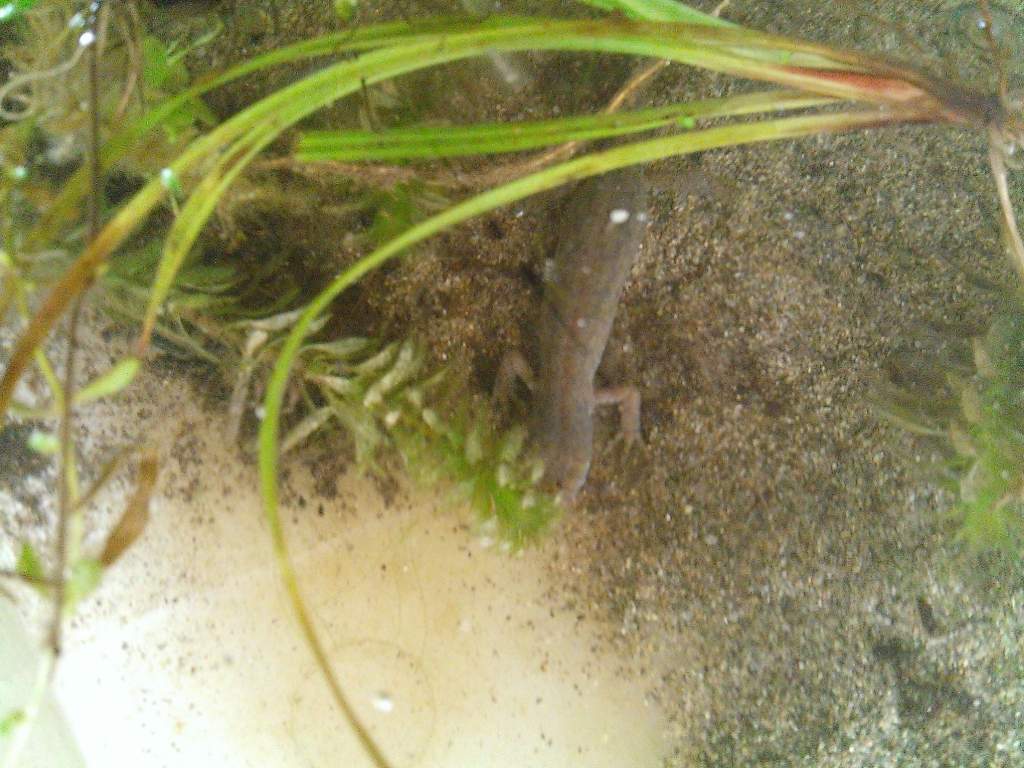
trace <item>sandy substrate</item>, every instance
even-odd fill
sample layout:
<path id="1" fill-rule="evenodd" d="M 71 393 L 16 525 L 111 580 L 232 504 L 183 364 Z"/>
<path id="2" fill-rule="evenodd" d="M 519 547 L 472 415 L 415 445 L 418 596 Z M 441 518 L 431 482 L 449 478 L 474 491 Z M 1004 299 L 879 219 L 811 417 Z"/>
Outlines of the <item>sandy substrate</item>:
<path id="1" fill-rule="evenodd" d="M 953 502 L 927 476 L 932 448 L 880 421 L 866 402 L 871 383 L 892 355 L 912 350 L 925 328 L 958 335 L 984 329 L 994 299 L 983 283 L 1006 284 L 1012 277 L 1000 250 L 996 206 L 982 136 L 920 126 L 742 149 L 665 162 L 650 170 L 657 182 L 650 233 L 627 290 L 600 378 L 607 383 L 634 382 L 644 395 L 645 445 L 628 453 L 614 443 L 611 420 L 599 425 L 594 467 L 580 503 L 532 560 L 543 570 L 547 604 L 595 623 L 595 642 L 668 713 L 673 766 L 1024 766 L 1023 573 L 1013 564 L 963 556 L 942 516 Z M 501 211 L 435 240 L 400 265 L 374 276 L 340 310 L 341 316 L 371 318 L 378 333 L 391 337 L 417 333 L 438 360 L 463 368 L 484 394 L 505 348 L 529 348 L 537 298 L 530 285 L 555 235 L 551 197 Z M 870 7 L 794 2 L 732 4 L 732 18 L 759 27 L 834 42 L 905 51 L 901 30 L 913 29 L 934 51 L 949 35 L 941 3 L 871 3 Z M 462 119 L 568 113 L 600 104 L 630 70 L 624 60 L 530 57 L 520 59 L 530 86 L 495 99 L 456 98 Z M 644 98 L 651 104 L 723 92 L 727 79 L 667 72 Z M 316 257 L 344 262 L 352 253 L 317 229 Z M 266 45 L 270 33 L 288 26 L 291 5 L 244 39 Z M 295 517 L 314 516 L 321 502 L 308 495 Z M 220 526 L 220 512 L 195 514 L 204 526 Z M 441 87 L 427 76 L 406 85 L 420 91 Z"/>

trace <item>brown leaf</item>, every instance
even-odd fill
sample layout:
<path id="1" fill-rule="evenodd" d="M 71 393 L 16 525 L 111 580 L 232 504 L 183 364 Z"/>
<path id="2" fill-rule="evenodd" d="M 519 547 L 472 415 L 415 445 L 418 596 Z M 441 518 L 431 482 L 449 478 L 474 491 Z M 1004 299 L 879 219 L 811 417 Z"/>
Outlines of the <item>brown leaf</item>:
<path id="1" fill-rule="evenodd" d="M 158 463 L 155 451 L 150 450 L 141 457 L 137 473 L 134 492 L 128 502 L 122 517 L 109 536 L 99 560 L 104 566 L 110 566 L 131 546 L 144 530 L 149 518 L 149 504 L 158 474 Z"/>

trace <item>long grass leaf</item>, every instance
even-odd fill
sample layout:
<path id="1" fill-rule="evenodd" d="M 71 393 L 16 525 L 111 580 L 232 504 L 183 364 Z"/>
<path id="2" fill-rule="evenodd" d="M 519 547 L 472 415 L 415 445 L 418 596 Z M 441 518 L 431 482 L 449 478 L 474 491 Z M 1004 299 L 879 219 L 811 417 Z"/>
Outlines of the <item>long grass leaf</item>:
<path id="1" fill-rule="evenodd" d="M 837 78 L 836 73 L 791 66 L 774 66 L 728 50 L 730 44 L 764 48 L 775 44 L 790 52 L 819 53 L 825 48 L 746 31 L 691 25 L 636 24 L 623 22 L 558 22 L 543 20 L 498 28 L 474 29 L 366 53 L 355 60 L 335 64 L 265 98 L 193 142 L 167 169 L 170 176 L 180 178 L 210 156 L 225 149 L 232 157 L 244 146 L 247 151 L 262 148 L 281 132 L 314 111 L 358 89 L 412 71 L 497 50 L 586 50 L 654 56 L 725 73 L 800 87 L 821 95 L 889 103 L 904 110 L 903 119 L 940 119 L 933 105 L 915 105 L 913 93 L 927 101 L 927 94 L 908 82 L 896 96 L 878 91 L 877 83 Z M 15 385 L 32 354 L 71 301 L 93 280 L 96 270 L 160 200 L 164 192 L 159 179 L 148 183 L 85 250 L 51 291 L 17 343 L 0 383 L 0 415 L 6 411 Z M 245 142 L 245 135 L 258 132 L 260 140 Z M 207 203 L 196 203 L 195 211 L 210 207 Z"/>
<path id="2" fill-rule="evenodd" d="M 723 20 L 716 16 L 704 13 L 675 0 L 577 0 L 582 3 L 605 11 L 621 13 L 629 18 L 655 21 L 680 22 L 725 27 L 736 27 L 734 23 Z"/>
<path id="3" fill-rule="evenodd" d="M 227 153 L 220 158 L 214 170 L 205 177 L 180 212 L 165 240 L 164 253 L 158 264 L 157 272 L 143 319 L 139 345 L 140 351 L 146 347 L 162 304 L 173 287 L 174 281 L 196 238 L 224 192 L 247 165 L 265 146 L 264 134 L 272 132 L 265 125 L 260 128 L 245 146 L 240 147 L 238 152 Z"/>
<path id="4" fill-rule="evenodd" d="M 546 35 L 557 37 L 583 24 L 602 24 L 607 28 L 628 29 L 628 25 L 619 21 L 587 22 L 493 16 L 483 19 L 443 19 L 412 24 L 401 22 L 360 27 L 281 47 L 243 62 L 222 73 L 201 79 L 190 87 L 159 104 L 106 142 L 101 157 L 101 166 L 108 169 L 141 139 L 189 102 L 216 88 L 263 69 L 313 58 L 328 57 L 375 48 L 431 41 L 443 45 L 447 37 L 476 32 L 500 31 L 524 39 L 520 49 L 529 48 L 528 37 L 535 34 L 537 23 L 547 25 Z M 655 21 L 688 21 L 695 30 L 697 44 L 733 46 L 734 53 L 780 65 L 871 71 L 878 67 L 878 59 L 854 53 L 837 51 L 824 46 L 743 29 L 668 0 L 591 0 L 590 4 L 609 10 L 629 11 L 627 6 L 635 9 L 633 15 Z M 29 248 L 52 240 L 58 225 L 72 217 L 87 189 L 87 174 L 84 168 L 73 175 L 28 237 Z M 698 37 L 701 28 L 708 32 L 729 31 L 736 34 L 728 38 Z M 674 58 L 652 48 L 646 52 L 642 49 L 630 51 L 638 54 Z M 675 36 L 671 29 L 663 26 L 667 38 Z"/>
<path id="5" fill-rule="evenodd" d="M 736 116 L 772 111 L 801 109 L 830 103 L 833 99 L 808 95 L 798 91 L 770 91 L 611 114 L 590 115 L 510 124 L 497 123 L 462 126 L 428 125 L 377 131 L 310 131 L 300 135 L 293 155 L 301 162 L 335 161 L 362 162 L 385 160 L 428 159 L 514 152 L 573 141 L 616 137 L 673 125 L 691 128 L 694 120 Z"/>
<path id="6" fill-rule="evenodd" d="M 141 365 L 141 361 L 133 357 L 127 357 L 118 362 L 111 368 L 75 392 L 73 402 L 78 405 L 113 395 L 121 391 L 132 382 Z"/>

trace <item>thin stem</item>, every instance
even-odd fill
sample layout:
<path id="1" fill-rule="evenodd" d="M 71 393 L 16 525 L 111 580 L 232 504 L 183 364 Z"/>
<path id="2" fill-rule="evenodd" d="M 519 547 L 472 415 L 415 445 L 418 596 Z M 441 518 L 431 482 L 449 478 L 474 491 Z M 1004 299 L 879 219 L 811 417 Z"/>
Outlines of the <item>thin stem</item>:
<path id="1" fill-rule="evenodd" d="M 27 700 L 22 710 L 22 720 L 17 726 L 11 737 L 9 745 L 0 768 L 16 768 L 32 731 L 32 727 L 37 720 L 52 679 L 56 663 L 56 657 L 50 648 L 44 648 L 43 657 L 39 662 L 37 668 L 36 678 Z"/>
<path id="2" fill-rule="evenodd" d="M 993 58 L 993 62 L 997 75 L 997 89 L 1001 102 L 1006 103 L 1008 92 L 1008 79 L 1005 64 L 1005 52 L 996 39 L 993 29 L 994 21 L 988 0 L 979 0 L 979 8 L 984 24 L 983 30 L 988 47 Z"/>
<path id="3" fill-rule="evenodd" d="M 55 660 L 60 656 L 62 649 L 63 609 L 66 596 L 65 571 L 69 558 L 69 538 L 68 531 L 72 515 L 80 515 L 74 509 L 78 493 L 75 454 L 73 412 L 75 376 L 78 348 L 78 333 L 82 308 L 82 293 L 74 298 L 69 320 L 59 433 L 61 448 L 59 485 L 58 490 L 59 516 L 56 540 L 56 564 L 53 614 L 49 637 L 49 643 Z M 96 239 L 100 229 L 100 211 L 101 197 L 100 180 L 99 71 L 98 51 L 99 41 L 95 36 L 100 32 L 98 14 L 94 13 L 89 28 L 94 34 L 93 40 L 86 44 L 89 70 L 90 141 L 89 154 L 91 189 L 88 212 L 90 242 Z M 76 525 L 76 539 L 81 535 L 81 525 Z M 73 547 L 77 556 L 78 544 L 77 540 Z"/>
<path id="4" fill-rule="evenodd" d="M 34 586 L 42 586 L 53 587 L 56 583 L 54 579 L 46 577 L 33 577 L 8 568 L 0 568 L 0 578 L 16 580 L 21 581 Z"/>
<path id="5" fill-rule="evenodd" d="M 80 45 L 69 59 L 49 69 L 43 71 L 26 73 L 12 77 L 0 90 L 0 119 L 10 122 L 15 122 L 32 116 L 38 110 L 38 103 L 30 99 L 27 106 L 19 111 L 12 111 L 1 106 L 4 101 L 14 101 L 12 94 L 16 89 L 35 81 L 62 76 L 76 66 L 84 50 Z"/>
<path id="6" fill-rule="evenodd" d="M 49 643 L 54 657 L 59 657 L 62 647 L 63 606 L 65 599 L 65 570 L 68 559 L 68 529 L 72 506 L 74 502 L 73 479 L 74 472 L 73 413 L 73 392 L 77 345 L 77 331 L 80 317 L 81 297 L 75 299 L 69 320 L 68 339 L 62 396 L 60 406 L 61 411 L 59 433 L 61 449 L 58 488 L 58 520 L 56 542 L 56 588 L 54 594 L 54 603 L 49 638 Z"/>

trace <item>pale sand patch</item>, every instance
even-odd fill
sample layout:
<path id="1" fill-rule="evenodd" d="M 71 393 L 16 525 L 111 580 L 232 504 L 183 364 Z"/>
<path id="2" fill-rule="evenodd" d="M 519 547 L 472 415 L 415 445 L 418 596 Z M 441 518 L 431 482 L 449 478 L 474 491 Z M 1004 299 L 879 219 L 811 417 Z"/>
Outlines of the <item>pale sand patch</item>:
<path id="1" fill-rule="evenodd" d="M 304 594 L 348 694 L 395 766 L 657 766 L 672 746 L 660 711 L 644 697 L 648 681 L 637 679 L 628 662 L 602 647 L 596 626 L 558 603 L 544 570 L 555 544 L 514 557 L 483 546 L 464 523 L 466 517 L 425 492 L 404 493 L 386 503 L 370 481 L 346 475 L 335 500 L 319 500 L 305 471 L 293 465 L 287 484 L 290 506 L 282 511 Z M 137 545 L 110 570 L 98 593 L 85 604 L 69 631 L 57 681 L 58 698 L 89 765 L 357 766 L 365 763 L 313 667 L 279 583 L 258 496 L 256 470 L 221 443 L 222 419 L 193 407 L 187 389 L 164 380 L 134 389 L 134 409 L 145 404 L 160 415 L 149 421 L 167 455 L 150 525 Z M 105 436 L 122 431 L 115 408 L 93 426 Z"/>

